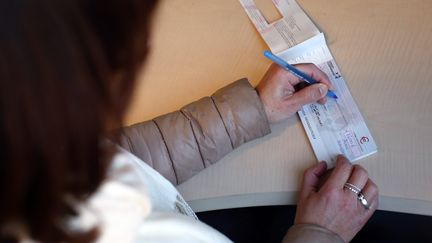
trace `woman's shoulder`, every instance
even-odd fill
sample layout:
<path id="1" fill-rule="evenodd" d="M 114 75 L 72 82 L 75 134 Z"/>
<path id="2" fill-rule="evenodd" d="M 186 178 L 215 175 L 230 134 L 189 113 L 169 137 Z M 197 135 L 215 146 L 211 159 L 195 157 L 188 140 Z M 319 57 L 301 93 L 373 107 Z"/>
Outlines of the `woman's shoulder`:
<path id="1" fill-rule="evenodd" d="M 96 194 L 89 200 L 88 211 L 97 217 L 96 223 L 100 230 L 101 234 L 97 242 L 183 242 L 187 243 L 202 242 L 232 242 L 219 232 L 197 220 L 192 217 L 175 212 L 162 211 L 154 210 L 150 200 L 135 190 L 121 183 L 111 181 L 103 184 Z M 82 215 L 84 219 L 92 219 L 87 215 Z M 82 222 L 83 226 L 89 222 Z"/>
<path id="2" fill-rule="evenodd" d="M 80 218 L 89 220 L 93 218 L 93 224 L 98 225 L 101 235 L 98 242 L 222 242 L 230 242 L 227 238 L 215 230 L 197 220 L 191 215 L 183 215 L 176 210 L 183 200 L 174 187 L 158 173 L 138 158 L 126 151 L 120 150 L 113 158 L 111 167 L 107 177 L 98 190 L 88 201 L 85 206 Z M 90 225 L 91 222 L 80 222 L 80 225 Z"/>
<path id="3" fill-rule="evenodd" d="M 169 242 L 184 243 L 207 242 L 221 242 L 219 243 L 232 242 L 227 237 L 211 227 L 197 220 L 194 220 L 188 216 L 172 213 L 163 212 L 161 213 L 154 213 L 149 216 L 139 229 L 134 242 Z"/>
<path id="4" fill-rule="evenodd" d="M 84 230 L 94 227 L 98 227 L 100 235 L 98 242 L 132 242 L 136 234 L 136 230 L 143 221 L 151 215 L 152 211 L 152 205 L 150 200 L 147 196 L 124 184 L 116 181 L 107 180 L 99 187 L 98 191 L 94 194 L 84 203 L 78 206 L 79 216 L 70 223 L 72 229 L 77 229 Z"/>

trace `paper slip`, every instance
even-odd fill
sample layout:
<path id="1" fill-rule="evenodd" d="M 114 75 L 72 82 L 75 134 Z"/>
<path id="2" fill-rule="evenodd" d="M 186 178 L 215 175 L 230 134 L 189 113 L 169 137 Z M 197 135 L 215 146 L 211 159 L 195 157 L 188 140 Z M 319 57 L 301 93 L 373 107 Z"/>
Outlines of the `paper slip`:
<path id="1" fill-rule="evenodd" d="M 336 89 L 335 94 L 340 98 L 336 99 L 328 98 L 325 106 L 317 103 L 304 106 L 298 113 L 318 161 L 326 160 L 330 167 L 334 166 L 336 155 L 343 153 L 350 161 L 355 161 L 377 152 L 377 147 L 352 96 L 326 43 L 324 36 L 300 7 L 295 0 L 272 0 L 283 17 L 272 23 L 268 23 L 256 6 L 253 0 L 239 0 L 249 17 L 273 53 L 291 64 L 304 63 L 313 63 L 326 73 Z"/>

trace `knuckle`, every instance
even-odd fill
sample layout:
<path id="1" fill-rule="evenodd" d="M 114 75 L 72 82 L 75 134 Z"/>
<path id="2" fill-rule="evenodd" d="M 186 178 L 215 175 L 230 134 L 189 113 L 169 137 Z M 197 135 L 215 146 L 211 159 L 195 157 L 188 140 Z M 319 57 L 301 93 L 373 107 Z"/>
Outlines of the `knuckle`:
<path id="1" fill-rule="evenodd" d="M 352 164 L 346 159 L 342 160 L 342 161 L 340 165 L 341 169 L 345 171 L 351 171 L 352 167 Z"/>
<path id="2" fill-rule="evenodd" d="M 308 92 L 309 94 L 308 100 L 311 101 L 315 101 L 321 98 L 321 93 L 318 87 L 315 87 Z"/>
<path id="3" fill-rule="evenodd" d="M 349 163 L 348 159 L 343 155 L 341 154 L 337 156 L 337 161 L 339 161 L 341 163 Z"/>
<path id="4" fill-rule="evenodd" d="M 370 181 L 371 185 L 370 183 L 370 189 L 372 193 L 372 194 L 377 195 L 379 194 L 379 189 L 378 187 L 374 182 Z"/>
<path id="5" fill-rule="evenodd" d="M 312 166 L 310 167 L 304 171 L 304 177 L 308 177 L 312 175 L 313 175 L 315 167 L 316 166 Z"/>
<path id="6" fill-rule="evenodd" d="M 369 175 L 366 169 L 365 170 L 362 166 L 358 165 L 354 165 L 353 168 L 354 166 L 354 172 L 358 174 L 359 177 L 364 178 L 369 178 Z"/>

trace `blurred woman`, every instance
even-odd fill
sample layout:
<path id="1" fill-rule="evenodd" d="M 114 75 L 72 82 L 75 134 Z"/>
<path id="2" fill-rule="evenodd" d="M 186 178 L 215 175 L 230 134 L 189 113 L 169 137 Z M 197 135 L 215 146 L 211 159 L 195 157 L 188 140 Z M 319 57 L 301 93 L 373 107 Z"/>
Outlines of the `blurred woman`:
<path id="1" fill-rule="evenodd" d="M 190 104 L 175 112 L 130 127 L 120 128 L 133 89 L 137 71 L 143 64 L 147 55 L 150 24 L 156 1 L 118 0 L 6 0 L 0 2 L 0 113 L 2 117 L 0 127 L 0 236 L 2 242 L 38 241 L 43 242 L 194 242 L 230 242 L 225 236 L 200 222 L 173 185 L 183 182 L 242 144 L 270 132 L 270 123 L 280 121 L 293 115 L 303 105 L 314 102 L 325 103 L 325 96 L 331 84 L 326 75 L 310 63 L 296 66 L 321 81 L 297 92 L 293 87 L 301 81 L 276 66 L 271 67 L 255 90 L 246 79 L 239 80 L 219 90 L 212 95 Z M 305 174 L 295 226 L 287 233 L 286 241 L 301 241 L 307 239 L 335 241 L 350 241 L 377 208 L 377 189 L 362 167 L 352 165 L 341 157 L 329 180 L 322 187 L 318 187 L 318 180 L 326 169 L 325 163 L 317 164 Z M 367 210 L 359 204 L 356 196 L 346 189 L 347 180 L 359 186 L 369 202 Z M 355 215 L 358 220 L 346 220 Z M 119 128 L 110 133 L 110 128 Z"/>

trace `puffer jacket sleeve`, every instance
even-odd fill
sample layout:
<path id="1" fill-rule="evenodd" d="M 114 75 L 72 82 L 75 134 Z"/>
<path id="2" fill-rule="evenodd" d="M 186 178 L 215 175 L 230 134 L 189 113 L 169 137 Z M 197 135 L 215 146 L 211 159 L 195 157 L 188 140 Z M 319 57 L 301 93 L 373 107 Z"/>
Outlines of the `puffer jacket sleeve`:
<path id="1" fill-rule="evenodd" d="M 320 226 L 311 224 L 299 224 L 291 227 L 283 239 L 282 243 L 344 243 L 344 240 L 340 236 L 335 233 L 328 230 Z"/>
<path id="2" fill-rule="evenodd" d="M 246 79 L 241 79 L 219 90 L 209 97 L 205 97 L 185 106 L 179 110 L 138 124 L 123 128 L 118 131 L 120 145 L 147 163 L 175 185 L 182 183 L 205 168 L 216 162 L 232 150 L 249 141 L 270 133 L 270 127 L 262 104 L 256 91 Z"/>

